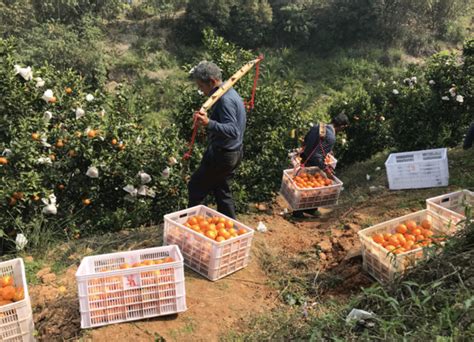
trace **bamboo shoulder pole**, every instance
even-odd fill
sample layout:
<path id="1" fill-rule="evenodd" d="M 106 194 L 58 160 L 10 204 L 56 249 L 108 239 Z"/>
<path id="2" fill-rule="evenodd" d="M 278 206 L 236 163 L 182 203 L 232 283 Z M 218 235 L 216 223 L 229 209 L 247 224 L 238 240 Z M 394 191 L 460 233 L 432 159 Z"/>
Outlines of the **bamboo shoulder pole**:
<path id="1" fill-rule="evenodd" d="M 232 86 L 241 78 L 248 72 L 250 71 L 255 64 L 263 59 L 260 57 L 247 63 L 233 75 L 219 87 L 219 89 L 210 96 L 201 107 L 200 111 L 207 112 Z"/>

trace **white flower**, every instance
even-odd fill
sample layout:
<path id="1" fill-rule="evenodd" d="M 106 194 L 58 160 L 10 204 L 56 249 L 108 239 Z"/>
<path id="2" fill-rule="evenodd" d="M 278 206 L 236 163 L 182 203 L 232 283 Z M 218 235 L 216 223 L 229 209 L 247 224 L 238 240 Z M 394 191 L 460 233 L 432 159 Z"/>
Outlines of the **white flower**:
<path id="1" fill-rule="evenodd" d="M 139 135 L 136 139 L 136 144 L 138 144 L 138 145 L 142 143 L 142 137 L 140 136 Z"/>
<path id="2" fill-rule="evenodd" d="M 141 171 L 136 175 L 141 178 L 140 179 L 142 184 L 146 184 L 150 182 L 152 178 L 151 177 L 150 175 L 142 171 Z"/>
<path id="3" fill-rule="evenodd" d="M 381 169 L 381 167 L 376 167 L 375 171 L 380 171 Z"/>
<path id="4" fill-rule="evenodd" d="M 103 118 L 104 117 L 106 113 L 104 109 L 102 109 L 98 114 L 99 117 Z"/>
<path id="5" fill-rule="evenodd" d="M 444 101 L 449 101 L 449 97 L 447 96 L 443 96 L 441 99 Z"/>
<path id="6" fill-rule="evenodd" d="M 400 92 L 396 89 L 393 89 L 392 92 L 394 95 L 398 95 L 399 93 Z"/>
<path id="7" fill-rule="evenodd" d="M 129 194 L 131 195 L 129 196 L 135 197 L 137 196 L 137 192 L 138 192 L 136 188 L 132 185 L 128 184 L 130 185 L 127 185 L 122 189 Z"/>
<path id="8" fill-rule="evenodd" d="M 405 78 L 403 81 L 405 84 L 410 85 L 411 83 L 411 79 L 409 78 Z"/>
<path id="9" fill-rule="evenodd" d="M 392 84 L 395 85 L 398 83 L 396 81 L 392 81 Z"/>
<path id="10" fill-rule="evenodd" d="M 203 96 L 204 95 L 203 91 L 199 90 L 197 90 L 197 91 L 200 96 Z"/>
<path id="11" fill-rule="evenodd" d="M 380 119 L 381 121 L 385 121 L 385 117 L 384 116 L 380 116 Z"/>
<path id="12" fill-rule="evenodd" d="M 56 215 L 57 213 L 57 209 L 56 205 L 52 204 L 49 204 L 44 207 L 43 206 L 42 212 L 45 214 Z"/>
<path id="13" fill-rule="evenodd" d="M 429 85 L 434 85 L 436 82 L 433 80 L 429 80 L 428 84 L 429 82 Z"/>
<path id="14" fill-rule="evenodd" d="M 42 137 L 40 138 L 42 146 L 47 147 L 51 147 L 51 143 L 50 145 L 47 141 L 47 137 Z"/>
<path id="15" fill-rule="evenodd" d="M 9 156 L 12 152 L 12 150 L 7 148 L 2 152 L 2 156 Z"/>
<path id="16" fill-rule="evenodd" d="M 53 194 L 49 195 L 48 198 L 49 199 L 42 198 L 42 201 L 45 205 L 42 210 L 43 213 L 46 214 L 56 215 L 57 214 L 56 197 L 53 192 Z"/>
<path id="17" fill-rule="evenodd" d="M 189 72 L 190 75 L 194 73 L 195 67 L 193 67 L 189 70 L 188 74 Z"/>
<path id="18" fill-rule="evenodd" d="M 146 185 L 142 185 L 142 187 L 141 185 L 137 192 L 138 195 L 146 196 L 148 187 Z"/>
<path id="19" fill-rule="evenodd" d="M 45 81 L 40 77 L 37 77 L 35 78 L 36 84 L 35 86 L 38 88 L 43 87 L 45 85 Z"/>
<path id="20" fill-rule="evenodd" d="M 456 95 L 456 89 L 457 88 L 453 87 L 449 89 L 449 94 L 450 92 L 451 97 L 455 97 Z"/>
<path id="21" fill-rule="evenodd" d="M 412 76 L 414 77 L 410 77 L 412 78 L 410 79 L 413 84 L 416 84 L 417 82 L 417 77 L 416 76 Z"/>
<path id="22" fill-rule="evenodd" d="M 162 177 L 167 178 L 171 175 L 170 174 L 171 169 L 168 167 L 166 167 L 162 172 L 162 174 L 161 172 Z"/>
<path id="23" fill-rule="evenodd" d="M 43 116 L 43 120 L 46 122 L 49 122 L 52 118 L 52 113 L 50 111 L 46 111 Z"/>
<path id="24" fill-rule="evenodd" d="M 369 174 L 366 174 L 366 180 L 369 181 L 370 181 L 371 177 Z"/>
<path id="25" fill-rule="evenodd" d="M 346 145 L 347 144 L 347 140 L 344 138 L 342 138 L 341 141 L 342 145 Z"/>
<path id="26" fill-rule="evenodd" d="M 457 95 L 456 97 L 456 101 L 460 103 L 463 103 L 463 99 L 464 100 L 462 95 Z"/>
<path id="27" fill-rule="evenodd" d="M 79 119 L 85 115 L 85 111 L 80 107 L 77 107 L 75 111 L 76 117 L 76 119 Z"/>
<path id="28" fill-rule="evenodd" d="M 151 189 L 147 186 L 145 185 L 143 185 L 138 189 L 137 194 L 143 196 L 148 196 L 152 198 L 154 198 L 156 195 L 155 191 Z"/>
<path id="29" fill-rule="evenodd" d="M 92 167 L 89 167 L 86 173 L 87 176 L 91 178 L 98 178 L 99 176 L 99 170 L 94 166 L 90 166 Z"/>
<path id="30" fill-rule="evenodd" d="M 87 94 L 86 97 L 86 101 L 90 102 L 94 100 L 94 96 L 91 94 Z"/>
<path id="31" fill-rule="evenodd" d="M 21 68 L 18 64 L 14 66 L 15 70 L 15 74 L 19 74 L 27 81 L 28 81 L 32 80 L 33 76 L 33 74 L 30 66 L 29 66 L 25 68 Z"/>
<path id="32" fill-rule="evenodd" d="M 50 158 L 48 157 L 41 157 L 37 159 L 37 162 L 40 164 L 46 165 L 44 164 L 52 165 L 52 162 Z"/>
<path id="33" fill-rule="evenodd" d="M 313 121 L 312 123 L 311 121 L 309 124 L 310 127 L 313 127 L 314 125 Z"/>
<path id="34" fill-rule="evenodd" d="M 24 235 L 20 233 L 21 234 L 17 234 L 15 241 L 16 245 L 16 249 L 19 251 L 23 250 L 26 245 L 27 245 L 28 241 Z"/>
<path id="35" fill-rule="evenodd" d="M 169 166 L 173 166 L 177 164 L 178 162 L 175 157 L 169 157 L 168 160 L 168 164 Z"/>
<path id="36" fill-rule="evenodd" d="M 48 103 L 54 96 L 53 91 L 51 89 L 47 89 L 44 93 L 42 97 L 43 100 Z"/>

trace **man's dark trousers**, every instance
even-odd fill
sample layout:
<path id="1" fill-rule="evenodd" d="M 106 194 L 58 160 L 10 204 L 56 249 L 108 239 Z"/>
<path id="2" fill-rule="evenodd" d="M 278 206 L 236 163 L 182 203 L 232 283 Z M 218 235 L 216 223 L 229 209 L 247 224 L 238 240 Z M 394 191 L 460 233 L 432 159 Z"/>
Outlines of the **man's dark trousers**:
<path id="1" fill-rule="evenodd" d="M 229 151 L 214 147 L 209 147 L 206 151 L 199 167 L 192 176 L 188 184 L 189 196 L 188 206 L 191 207 L 200 204 L 209 193 L 213 192 L 215 196 L 217 204 L 217 210 L 223 214 L 236 219 L 235 206 L 230 188 L 230 182 L 235 170 L 239 165 L 242 159 L 243 154 L 242 147 L 234 151 Z"/>

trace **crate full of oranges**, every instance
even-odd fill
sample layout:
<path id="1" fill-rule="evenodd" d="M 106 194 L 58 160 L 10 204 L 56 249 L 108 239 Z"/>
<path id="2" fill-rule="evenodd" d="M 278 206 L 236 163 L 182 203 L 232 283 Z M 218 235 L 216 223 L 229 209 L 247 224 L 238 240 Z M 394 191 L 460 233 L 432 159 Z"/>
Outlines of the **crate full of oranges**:
<path id="1" fill-rule="evenodd" d="M 24 264 L 21 258 L 11 260 L 0 263 L 0 341 L 34 341 L 34 325 L 30 300 L 26 281 Z"/>
<path id="2" fill-rule="evenodd" d="M 412 267 L 420 260 L 427 256 L 427 248 L 435 249 L 441 246 L 446 238 L 452 231 L 453 224 L 448 220 L 429 210 L 420 211 L 369 227 L 358 232 L 359 237 L 362 245 L 363 265 L 364 269 L 376 279 L 383 283 L 392 281 L 394 277 Z"/>
<path id="3" fill-rule="evenodd" d="M 325 174 L 317 167 L 306 167 L 302 169 L 292 169 L 284 170 L 283 175 L 280 193 L 293 210 L 297 210 L 310 209 L 320 207 L 327 207 L 337 204 L 343 184 L 337 177 L 333 176 L 329 177 Z"/>
<path id="4" fill-rule="evenodd" d="M 186 310 L 183 259 L 178 246 L 166 246 L 94 256 L 83 258 L 76 274 L 81 315 L 81 328 L 88 328 L 158 316 L 180 313 Z"/>
<path id="5" fill-rule="evenodd" d="M 254 232 L 251 228 L 216 211 L 203 205 L 193 207 L 164 216 L 164 244 L 175 244 L 179 246 L 183 255 L 185 265 L 209 279 L 214 281 L 245 267 L 249 261 L 251 244 Z"/>

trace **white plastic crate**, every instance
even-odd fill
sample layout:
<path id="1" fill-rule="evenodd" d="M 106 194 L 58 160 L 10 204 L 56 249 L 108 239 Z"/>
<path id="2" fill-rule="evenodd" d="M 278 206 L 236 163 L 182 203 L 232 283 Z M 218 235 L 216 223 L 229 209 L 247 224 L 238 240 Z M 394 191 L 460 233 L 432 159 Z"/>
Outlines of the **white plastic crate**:
<path id="1" fill-rule="evenodd" d="M 362 247 L 363 266 L 366 271 L 381 283 L 386 283 L 392 281 L 396 275 L 404 272 L 415 265 L 419 261 L 425 257 L 424 249 L 420 248 L 412 250 L 396 255 L 391 253 L 382 246 L 373 241 L 372 236 L 376 234 L 380 234 L 389 233 L 394 234 L 398 225 L 408 220 L 413 220 L 419 223 L 423 220 L 427 219 L 432 225 L 432 230 L 436 236 L 444 236 L 451 235 L 455 230 L 454 225 L 446 219 L 431 211 L 427 209 L 384 222 L 362 230 L 358 232 Z"/>
<path id="2" fill-rule="evenodd" d="M 251 246 L 254 230 L 249 227 L 214 210 L 203 205 L 200 205 L 165 215 L 164 218 L 164 244 L 175 244 L 179 246 L 183 254 L 185 265 L 204 276 L 210 280 L 215 281 L 247 266 L 249 261 Z M 225 218 L 232 221 L 237 230 L 243 228 L 248 232 L 225 241 L 218 242 L 207 237 L 183 225 L 189 218 L 198 215 L 208 217 L 212 217 L 216 216 Z"/>
<path id="3" fill-rule="evenodd" d="M 0 276 L 12 276 L 13 278 L 15 287 L 22 286 L 24 290 L 24 299 L 15 303 L 0 306 L 0 341 L 17 342 L 25 342 L 36 341 L 33 336 L 34 330 L 34 324 L 32 314 L 31 304 L 26 281 L 25 270 L 23 260 L 20 258 L 9 260 L 10 261 L 0 262 Z"/>
<path id="4" fill-rule="evenodd" d="M 81 316 L 81 328 L 88 328 L 158 316 L 173 314 L 186 311 L 183 258 L 177 245 L 166 246 L 86 257 L 82 261 L 76 273 Z M 173 262 L 121 269 L 121 265 L 127 264 L 131 265 L 148 260 L 158 260 L 167 257 L 174 258 Z"/>
<path id="5" fill-rule="evenodd" d="M 407 152 L 395 153 L 390 154 L 385 163 L 390 190 L 413 189 L 435 187 L 447 186 L 449 182 L 449 173 L 447 152 L 446 148 Z"/>
<path id="6" fill-rule="evenodd" d="M 466 206 L 473 208 L 474 206 L 474 192 L 467 190 L 463 190 L 427 199 L 426 201 L 427 209 L 433 211 L 457 224 L 460 220 L 465 220 L 465 210 Z"/>
<path id="7" fill-rule="evenodd" d="M 284 169 L 280 193 L 288 203 L 292 210 L 296 210 L 311 209 L 321 207 L 328 207 L 337 204 L 343 184 L 335 175 L 333 179 L 334 184 L 327 186 L 317 188 L 305 189 L 298 188 L 292 178 L 294 169 L 289 169 L 285 170 Z M 303 172 L 310 174 L 314 174 L 321 171 L 318 167 L 305 167 Z"/>

